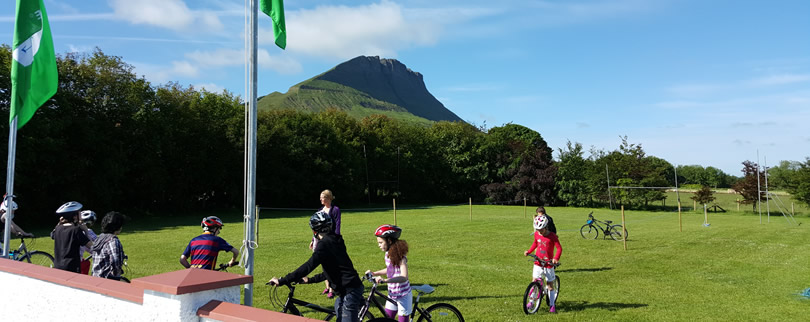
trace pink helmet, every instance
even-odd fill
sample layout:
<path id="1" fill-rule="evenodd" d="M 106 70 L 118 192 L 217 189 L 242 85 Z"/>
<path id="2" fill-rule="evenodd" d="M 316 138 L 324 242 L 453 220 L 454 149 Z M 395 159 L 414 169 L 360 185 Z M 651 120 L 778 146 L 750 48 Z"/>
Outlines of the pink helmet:
<path id="1" fill-rule="evenodd" d="M 378 227 L 375 232 L 375 236 L 384 238 L 388 238 L 399 239 L 401 234 L 402 230 L 401 228 L 393 225 L 383 225 Z"/>
<path id="2" fill-rule="evenodd" d="M 545 215 L 535 216 L 533 227 L 537 230 L 539 230 L 545 228 L 548 224 L 549 220 L 548 219 Z"/>

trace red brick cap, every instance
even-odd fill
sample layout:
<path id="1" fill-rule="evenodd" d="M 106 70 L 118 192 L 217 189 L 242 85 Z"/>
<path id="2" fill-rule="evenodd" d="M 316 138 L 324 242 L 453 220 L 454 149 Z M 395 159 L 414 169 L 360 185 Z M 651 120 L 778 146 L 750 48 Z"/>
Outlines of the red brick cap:
<path id="1" fill-rule="evenodd" d="M 314 319 L 272 311 L 265 310 L 233 303 L 223 302 L 216 300 L 212 300 L 198 309 L 196 314 L 200 317 L 222 321 L 237 322 L 243 322 L 256 321 L 261 322 L 265 321 L 284 322 L 293 322 L 322 321 Z"/>
<path id="2" fill-rule="evenodd" d="M 252 276 L 202 269 L 191 268 L 139 278 L 132 280 L 132 285 L 142 288 L 169 294 L 178 295 L 203 291 L 252 283 L 254 278 Z"/>

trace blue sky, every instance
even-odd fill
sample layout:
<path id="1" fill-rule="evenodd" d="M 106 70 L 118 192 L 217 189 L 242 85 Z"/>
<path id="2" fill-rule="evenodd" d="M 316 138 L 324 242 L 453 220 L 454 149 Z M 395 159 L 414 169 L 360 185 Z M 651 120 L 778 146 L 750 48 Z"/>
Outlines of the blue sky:
<path id="1" fill-rule="evenodd" d="M 772 167 L 782 160 L 804 161 L 810 150 L 810 60 L 810 1 L 684 0 L 588 0 L 544 1 L 522 0 L 381 0 L 353 1 L 302 0 L 285 2 L 288 36 L 286 52 L 274 47 L 269 17 L 260 16 L 259 93 L 285 92 L 289 87 L 361 54 L 397 59 L 423 75 L 428 89 L 448 108 L 470 123 L 492 127 L 512 122 L 537 130 L 555 150 L 564 146 L 568 140 L 599 149 L 615 150 L 625 134 L 632 143 L 640 143 L 646 152 L 677 165 L 715 166 L 732 175 L 741 175 L 742 160 L 758 160 Z M 57 52 L 90 52 L 98 46 L 106 55 L 120 56 L 155 85 L 171 81 L 215 91 L 226 90 L 244 96 L 244 0 L 45 0 Z M 0 8 L 0 24 L 7 44 L 12 40 L 15 1 L 5 1 Z"/>

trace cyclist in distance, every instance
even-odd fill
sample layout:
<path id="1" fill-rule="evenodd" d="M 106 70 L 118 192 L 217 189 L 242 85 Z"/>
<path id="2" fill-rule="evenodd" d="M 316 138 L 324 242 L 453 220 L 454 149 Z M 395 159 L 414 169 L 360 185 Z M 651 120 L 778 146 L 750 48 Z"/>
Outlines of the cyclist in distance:
<path id="1" fill-rule="evenodd" d="M 56 211 L 56 216 L 59 217 L 59 222 L 50 235 L 54 241 L 54 268 L 80 273 L 81 256 L 80 251 L 80 246 L 92 247 L 93 243 L 86 234 L 87 227 L 79 222 L 79 213 L 83 207 L 81 203 L 74 201 L 70 201 L 59 207 Z"/>
<path id="2" fill-rule="evenodd" d="M 328 279 L 332 289 L 337 293 L 334 304 L 336 317 L 338 322 L 354 322 L 359 321 L 359 311 L 364 302 L 363 293 L 364 287 L 348 255 L 343 237 L 334 233 L 332 229 L 332 218 L 324 212 L 319 211 L 311 216 L 309 224 L 318 242 L 311 256 L 307 261 L 294 271 L 281 278 L 274 277 L 268 282 L 272 285 L 286 285 L 294 282 L 299 283 L 317 283 Z M 323 267 L 323 272 L 310 277 L 305 277 L 319 266 Z"/>
<path id="3" fill-rule="evenodd" d="M 15 236 L 31 238 L 35 235 L 26 232 L 13 221 L 13 219 L 9 222 L 11 237 Z M 4 196 L 4 200 L 0 206 L 0 234 L 4 231 L 7 218 L 8 205 L 9 201 Z M 12 200 L 11 203 L 13 212 L 17 212 L 18 207 L 17 203 Z M 0 240 L 0 244 L 2 244 L 2 240 Z"/>
<path id="4" fill-rule="evenodd" d="M 102 233 L 95 241 L 91 251 L 93 258 L 93 262 L 92 275 L 109 279 L 120 280 L 123 273 L 123 267 L 125 255 L 120 241 L 117 235 L 121 232 L 125 219 L 123 214 L 116 212 L 109 212 L 103 218 L 101 222 L 101 229 Z"/>
<path id="5" fill-rule="evenodd" d="M 234 266 L 238 260 L 239 250 L 229 244 L 222 238 L 218 236 L 224 226 L 221 220 L 215 216 L 204 217 L 201 223 L 203 233 L 190 241 L 180 258 L 180 263 L 186 268 L 199 268 L 213 270 L 215 266 L 219 251 L 232 252 L 232 259 L 228 262 L 228 266 Z"/>
<path id="6" fill-rule="evenodd" d="M 534 227 L 535 229 L 534 240 L 530 248 L 524 252 L 524 256 L 528 256 L 529 253 L 534 252 L 536 256 L 545 261 L 550 261 L 555 264 L 559 262 L 562 250 L 559 240 L 556 234 L 550 231 L 547 226 L 549 222 L 546 216 L 536 216 L 534 220 Z M 554 266 L 550 264 L 542 265 L 539 261 L 534 262 L 532 277 L 533 280 L 545 278 L 547 287 L 549 291 L 549 299 L 550 313 L 556 313 L 555 303 L 557 295 L 557 290 L 554 290 L 554 283 L 552 283 L 556 278 Z"/>
<path id="7" fill-rule="evenodd" d="M 386 279 L 379 277 L 374 278 L 379 283 L 387 283 L 388 287 L 389 297 L 396 301 L 396 305 L 390 302 L 386 301 L 385 311 L 388 318 L 395 318 L 400 322 L 407 322 L 412 311 L 413 307 L 413 298 L 408 276 L 408 262 L 406 256 L 408 252 L 408 245 L 406 241 L 399 239 L 403 230 L 399 227 L 391 225 L 382 225 L 376 229 L 375 234 L 379 248 L 385 252 L 385 260 L 386 268 L 376 271 L 366 271 L 366 274 L 370 273 L 376 276 L 381 276 L 385 275 Z"/>
<path id="8" fill-rule="evenodd" d="M 335 235 L 340 235 L 341 219 L 341 212 L 339 207 L 333 204 L 334 196 L 331 190 L 326 189 L 320 193 L 320 202 L 322 206 L 319 210 L 329 215 L 332 220 L 332 230 Z M 325 288 L 321 294 L 326 294 L 329 299 L 334 298 L 334 291 L 330 288 L 328 279 L 325 282 Z M 313 237 L 308 247 L 313 251 L 317 245 L 318 239 Z"/>
<path id="9" fill-rule="evenodd" d="M 91 210 L 82 210 L 79 215 L 80 219 L 80 223 L 85 225 L 88 228 L 85 232 L 87 236 L 91 241 L 95 241 L 97 237 L 95 233 L 91 228 L 97 219 L 95 212 Z M 90 267 L 90 261 L 86 259 L 85 252 L 89 253 L 91 251 L 87 248 L 83 246 L 80 249 L 80 257 L 82 258 L 81 265 L 81 274 L 88 274 Z"/>

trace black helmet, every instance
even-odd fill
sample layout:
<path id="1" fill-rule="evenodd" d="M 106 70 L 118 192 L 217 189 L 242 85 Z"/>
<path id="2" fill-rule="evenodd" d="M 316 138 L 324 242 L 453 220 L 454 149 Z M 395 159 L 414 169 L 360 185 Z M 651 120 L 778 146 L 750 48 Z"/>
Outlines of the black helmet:
<path id="1" fill-rule="evenodd" d="M 326 213 L 322 211 L 318 211 L 311 216 L 310 221 L 310 226 L 313 231 L 320 233 L 326 233 L 331 231 L 332 227 L 332 220 L 330 216 Z"/>

